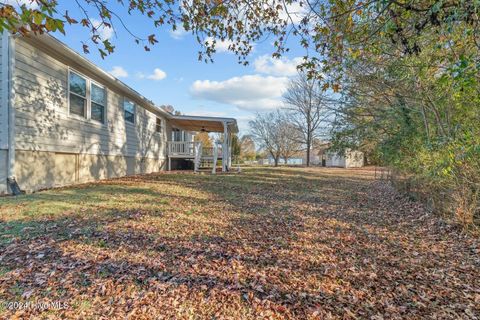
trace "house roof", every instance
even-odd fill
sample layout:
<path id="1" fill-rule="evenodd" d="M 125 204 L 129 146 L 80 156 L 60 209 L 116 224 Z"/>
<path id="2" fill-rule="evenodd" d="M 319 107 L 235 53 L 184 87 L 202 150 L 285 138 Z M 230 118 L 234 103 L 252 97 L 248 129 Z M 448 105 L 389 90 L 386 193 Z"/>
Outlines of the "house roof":
<path id="1" fill-rule="evenodd" d="M 81 66 L 84 69 L 94 74 L 102 80 L 119 89 L 129 95 L 129 97 L 141 102 L 146 106 L 148 110 L 165 117 L 170 118 L 171 114 L 157 106 L 151 101 L 129 86 L 109 73 L 99 67 L 75 51 L 59 40 L 52 36 L 45 33 L 44 35 L 30 36 L 22 38 L 24 40 L 48 52 L 54 56 L 62 55 L 67 60 L 69 65 L 75 67 Z"/>
<path id="2" fill-rule="evenodd" d="M 226 124 L 231 132 L 238 133 L 237 121 L 233 118 L 223 118 L 215 117 L 197 116 L 179 115 L 175 115 L 170 118 L 172 124 L 183 128 L 186 130 L 191 131 L 222 132 L 224 131 L 224 124 Z"/>
<path id="3" fill-rule="evenodd" d="M 223 122 L 227 123 L 233 132 L 238 132 L 236 119 L 232 118 L 203 117 L 195 116 L 188 116 L 184 115 L 178 116 L 164 110 L 132 88 L 106 71 L 102 69 L 56 38 L 47 34 L 42 35 L 21 38 L 33 45 L 42 49 L 54 56 L 62 55 L 70 66 L 75 66 L 83 68 L 96 76 L 105 82 L 127 94 L 129 98 L 141 102 L 143 107 L 150 111 L 173 121 L 173 123 L 189 131 L 201 131 L 203 127 L 206 131 L 216 132 L 223 132 Z"/>

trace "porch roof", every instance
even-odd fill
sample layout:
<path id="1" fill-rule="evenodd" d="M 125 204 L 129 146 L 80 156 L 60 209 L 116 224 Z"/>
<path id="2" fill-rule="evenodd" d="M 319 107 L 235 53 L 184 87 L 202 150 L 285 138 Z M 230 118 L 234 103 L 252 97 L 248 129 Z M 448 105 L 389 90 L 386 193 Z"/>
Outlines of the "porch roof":
<path id="1" fill-rule="evenodd" d="M 209 117 L 203 116 L 173 115 L 175 116 L 171 116 L 170 122 L 174 125 L 188 131 L 194 131 L 199 132 L 203 131 L 212 132 L 224 132 L 224 128 L 223 124 L 226 123 L 230 132 L 234 133 L 238 133 L 238 128 L 236 120 L 237 119 L 231 118 Z"/>

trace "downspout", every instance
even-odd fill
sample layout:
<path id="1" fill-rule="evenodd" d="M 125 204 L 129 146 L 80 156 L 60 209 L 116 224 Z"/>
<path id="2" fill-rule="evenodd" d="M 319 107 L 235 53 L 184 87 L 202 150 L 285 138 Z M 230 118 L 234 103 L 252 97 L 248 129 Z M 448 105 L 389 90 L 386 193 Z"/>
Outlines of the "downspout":
<path id="1" fill-rule="evenodd" d="M 16 180 L 15 169 L 15 108 L 14 104 L 15 98 L 14 73 L 15 67 L 15 38 L 9 33 L 4 33 L 4 37 L 8 38 L 7 42 L 8 48 L 8 97 L 8 146 L 7 171 L 7 183 L 10 194 L 17 195 L 22 193 Z"/>

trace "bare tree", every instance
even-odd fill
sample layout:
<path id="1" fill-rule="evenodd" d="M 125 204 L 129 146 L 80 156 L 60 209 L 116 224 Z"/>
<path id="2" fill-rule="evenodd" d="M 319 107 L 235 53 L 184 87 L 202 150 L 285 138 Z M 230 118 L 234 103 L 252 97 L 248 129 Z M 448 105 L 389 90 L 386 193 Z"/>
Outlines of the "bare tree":
<path id="1" fill-rule="evenodd" d="M 249 135 L 245 135 L 240 138 L 241 153 L 241 158 L 244 160 L 255 160 L 256 152 L 255 143 L 253 139 L 254 138 Z"/>
<path id="2" fill-rule="evenodd" d="M 286 162 L 294 153 L 299 151 L 299 147 L 298 138 L 295 138 L 297 131 L 292 123 L 289 122 L 286 114 L 283 111 L 277 110 L 272 112 L 263 114 L 257 114 L 255 120 L 249 121 L 252 137 L 257 141 L 258 145 L 266 151 L 274 160 L 275 166 L 278 166 L 280 158 L 284 158 Z"/>
<path id="3" fill-rule="evenodd" d="M 310 155 L 314 140 L 320 137 L 321 129 L 324 129 L 331 112 L 329 106 L 330 100 L 322 89 L 320 84 L 320 80 L 316 78 L 309 79 L 306 74 L 300 73 L 297 77 L 291 79 L 283 98 L 286 108 L 290 113 L 289 118 L 298 132 L 299 142 L 305 146 L 307 166 L 310 166 Z"/>
<path id="4" fill-rule="evenodd" d="M 274 160 L 275 166 L 278 166 L 279 160 L 281 155 L 280 140 L 280 131 L 282 116 L 279 111 L 275 111 L 277 112 L 272 112 L 263 114 L 257 113 L 255 119 L 250 121 L 249 124 L 252 137 L 257 141 L 258 145 L 268 153 Z"/>
<path id="5" fill-rule="evenodd" d="M 302 141 L 299 136 L 299 133 L 294 124 L 290 122 L 284 113 L 282 113 L 284 118 L 282 122 L 282 127 L 280 131 L 281 139 L 280 137 L 280 142 L 281 156 L 284 160 L 286 165 L 288 163 L 288 159 L 294 155 L 302 150 L 302 144 L 298 141 Z"/>

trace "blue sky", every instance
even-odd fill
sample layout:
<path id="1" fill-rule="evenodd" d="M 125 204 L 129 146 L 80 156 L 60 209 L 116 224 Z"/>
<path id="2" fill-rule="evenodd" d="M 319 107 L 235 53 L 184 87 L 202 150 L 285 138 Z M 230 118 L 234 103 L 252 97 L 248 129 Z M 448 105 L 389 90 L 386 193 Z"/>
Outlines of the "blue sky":
<path id="1" fill-rule="evenodd" d="M 255 45 L 255 49 L 249 58 L 250 66 L 244 66 L 237 63 L 237 56 L 224 50 L 228 43 L 217 44 L 217 53 L 214 57 L 214 63 L 206 63 L 198 61 L 199 46 L 191 35 L 183 32 L 172 33 L 167 26 L 160 29 L 153 28 L 150 20 L 137 16 L 123 16 L 131 31 L 142 36 L 155 33 L 159 42 L 147 53 L 142 46 L 135 44 L 134 39 L 117 24 L 115 33 L 110 29 L 101 30 L 101 35 L 105 38 L 109 38 L 116 48 L 114 53 L 102 59 L 92 45 L 90 54 L 83 54 L 82 41 L 89 43 L 89 30 L 78 25 L 66 27 L 67 36 L 55 33 L 56 37 L 105 70 L 111 73 L 152 101 L 159 105 L 168 104 L 185 114 L 196 115 L 236 117 L 242 134 L 248 133 L 248 120 L 252 118 L 255 112 L 267 111 L 281 106 L 281 95 L 287 85 L 288 79 L 296 73 L 296 67 L 305 53 L 303 49 L 293 47 L 287 56 L 280 60 L 270 58 L 273 51 L 272 39 L 267 39 Z M 80 17 L 80 12 L 74 1 L 60 1 L 62 10 L 67 9 L 72 17 Z M 125 12 L 124 7 L 116 12 Z"/>

